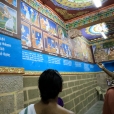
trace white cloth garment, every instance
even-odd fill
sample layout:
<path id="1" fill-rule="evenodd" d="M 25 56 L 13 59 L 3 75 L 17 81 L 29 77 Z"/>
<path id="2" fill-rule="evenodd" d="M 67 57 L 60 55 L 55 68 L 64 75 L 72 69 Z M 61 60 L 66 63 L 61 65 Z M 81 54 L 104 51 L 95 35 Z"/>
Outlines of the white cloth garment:
<path id="1" fill-rule="evenodd" d="M 36 114 L 35 107 L 34 109 L 34 104 L 32 104 L 28 106 L 28 110 L 27 111 L 28 113 L 26 114 Z M 18 114 L 25 114 L 25 109 L 24 109 Z"/>

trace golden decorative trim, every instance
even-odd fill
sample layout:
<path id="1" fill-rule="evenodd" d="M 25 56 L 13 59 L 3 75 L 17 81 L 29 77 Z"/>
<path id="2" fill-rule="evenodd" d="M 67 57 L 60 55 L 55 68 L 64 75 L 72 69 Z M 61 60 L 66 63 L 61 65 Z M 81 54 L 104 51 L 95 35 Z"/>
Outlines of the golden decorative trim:
<path id="1" fill-rule="evenodd" d="M 99 72 L 60 72 L 61 75 L 74 75 L 87 74 L 97 74 L 103 72 L 101 71 Z M 43 72 L 39 71 L 40 72 L 34 71 L 25 71 L 24 76 L 41 76 L 39 75 Z"/>
<path id="2" fill-rule="evenodd" d="M 38 76 L 43 72 L 39 71 L 40 72 L 35 71 L 24 71 L 26 72 L 22 75 L 27 76 Z"/>
<path id="3" fill-rule="evenodd" d="M 19 68 L 7 67 L 0 67 L 0 74 L 11 74 L 9 73 L 14 74 L 24 74 L 24 68 Z"/>

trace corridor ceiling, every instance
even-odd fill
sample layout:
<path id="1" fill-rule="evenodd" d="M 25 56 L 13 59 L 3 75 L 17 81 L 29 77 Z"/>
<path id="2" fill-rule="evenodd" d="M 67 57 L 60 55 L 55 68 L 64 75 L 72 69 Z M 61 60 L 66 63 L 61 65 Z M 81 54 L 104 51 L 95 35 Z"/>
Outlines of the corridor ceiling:
<path id="1" fill-rule="evenodd" d="M 83 15 L 88 14 L 97 10 L 101 10 L 99 9 L 104 8 L 110 5 L 114 4 L 114 0 L 101 0 L 102 4 L 102 7 L 98 8 L 96 8 L 92 1 L 93 0 L 40 0 L 43 4 L 47 6 L 57 13 L 64 21 L 69 21 L 69 20 L 77 18 Z"/>

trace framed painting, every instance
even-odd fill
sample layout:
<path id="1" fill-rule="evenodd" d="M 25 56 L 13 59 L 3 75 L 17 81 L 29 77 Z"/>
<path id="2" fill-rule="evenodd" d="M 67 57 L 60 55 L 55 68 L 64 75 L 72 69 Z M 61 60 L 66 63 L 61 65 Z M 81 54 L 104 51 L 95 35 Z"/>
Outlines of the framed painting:
<path id="1" fill-rule="evenodd" d="M 42 31 L 38 29 L 33 26 L 31 27 L 32 41 L 32 47 L 38 49 L 43 50 L 43 42 Z"/>
<path id="2" fill-rule="evenodd" d="M 26 21 L 30 23 L 32 25 L 39 27 L 39 19 L 38 12 L 31 7 L 25 3 L 21 1 L 21 18 Z"/>
<path id="3" fill-rule="evenodd" d="M 23 21 L 21 21 L 21 37 L 22 45 L 24 46 L 31 47 L 31 43 L 30 32 L 30 25 L 27 23 Z"/>
<path id="4" fill-rule="evenodd" d="M 17 34 L 17 11 L 4 4 L 1 2 L 0 3 L 0 28 L 4 30 L 12 33 Z"/>
<path id="5" fill-rule="evenodd" d="M 59 45 L 60 55 L 64 57 L 71 57 L 72 55 L 72 53 L 70 49 L 69 45 L 66 41 L 60 40 L 59 41 Z"/>
<path id="6" fill-rule="evenodd" d="M 58 39 L 46 33 L 43 33 L 44 43 L 45 52 L 46 50 L 48 53 L 52 53 L 59 54 L 58 41 Z"/>
<path id="7" fill-rule="evenodd" d="M 41 29 L 42 29 L 50 33 L 55 36 L 57 36 L 57 26 L 54 22 L 50 20 L 46 17 L 42 15 L 40 15 L 40 21 Z"/>

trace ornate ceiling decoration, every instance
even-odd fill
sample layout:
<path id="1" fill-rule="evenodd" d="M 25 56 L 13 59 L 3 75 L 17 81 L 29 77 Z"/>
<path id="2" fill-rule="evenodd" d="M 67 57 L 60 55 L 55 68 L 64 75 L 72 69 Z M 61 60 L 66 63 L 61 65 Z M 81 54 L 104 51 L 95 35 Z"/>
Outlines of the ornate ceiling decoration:
<path id="1" fill-rule="evenodd" d="M 68 13 L 68 11 L 60 8 L 55 8 L 55 11 L 60 14 L 65 18 L 63 19 L 71 19 L 76 17 L 79 16 L 89 13 L 89 11 L 81 11 L 75 14 L 76 13 Z"/>
<path id="2" fill-rule="evenodd" d="M 81 29 L 81 31 L 82 35 L 89 41 L 94 42 L 98 41 L 96 42 L 100 41 L 103 41 L 104 40 L 101 34 L 102 30 L 108 38 L 105 40 L 109 40 L 114 38 L 114 19 L 111 19 L 113 20 L 103 22 L 89 27 Z"/>
<path id="3" fill-rule="evenodd" d="M 51 0 L 55 6 L 58 6 L 64 9 L 69 10 L 82 10 L 95 7 L 92 1 L 93 0 Z M 106 2 L 107 1 L 109 0 L 101 0 L 102 4 Z"/>
<path id="4" fill-rule="evenodd" d="M 101 0 L 102 4 L 102 7 L 98 8 L 96 8 L 92 1 L 93 0 L 37 0 L 39 1 L 49 8 L 50 8 L 59 15 L 59 18 L 60 16 L 63 20 L 64 21 L 67 23 L 70 21 L 76 20 L 80 18 L 81 20 L 81 16 L 85 16 L 89 15 L 94 12 L 100 11 L 106 9 L 108 8 L 106 7 L 110 7 L 113 3 L 114 5 L 114 0 Z"/>

